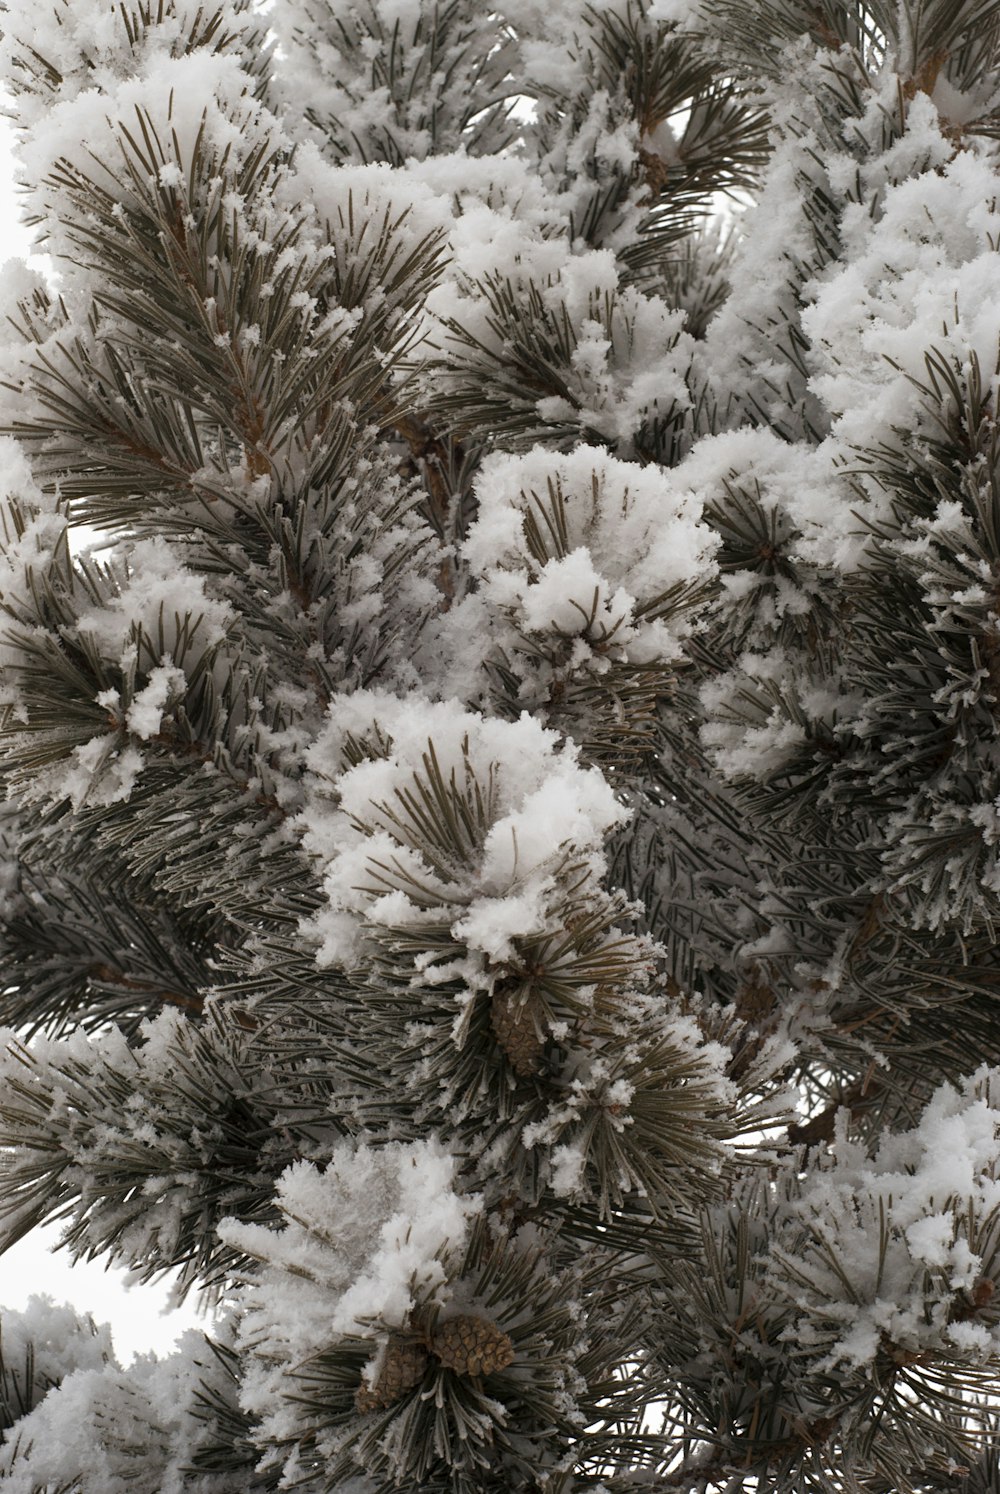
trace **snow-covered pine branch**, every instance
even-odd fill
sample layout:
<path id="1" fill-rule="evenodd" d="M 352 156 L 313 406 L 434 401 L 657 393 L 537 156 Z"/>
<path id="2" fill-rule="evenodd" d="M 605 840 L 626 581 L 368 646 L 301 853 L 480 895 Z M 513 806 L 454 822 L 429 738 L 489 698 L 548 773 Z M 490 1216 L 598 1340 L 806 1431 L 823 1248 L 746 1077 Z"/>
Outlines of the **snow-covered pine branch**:
<path id="1" fill-rule="evenodd" d="M 513 0 L 489 10 L 465 0 L 60 0 L 0 5 L 0 72 L 16 103 L 24 210 L 54 273 L 6 267 L 0 363 L 0 1022 L 0 1244 L 61 1220 L 64 1249 L 169 1280 L 215 1314 L 172 1355 L 121 1366 L 105 1329 L 43 1298 L 0 1313 L 0 1488 L 10 1494 L 645 1494 L 992 1494 L 1000 1445 L 1000 862 L 1000 211 L 1000 0 Z"/>

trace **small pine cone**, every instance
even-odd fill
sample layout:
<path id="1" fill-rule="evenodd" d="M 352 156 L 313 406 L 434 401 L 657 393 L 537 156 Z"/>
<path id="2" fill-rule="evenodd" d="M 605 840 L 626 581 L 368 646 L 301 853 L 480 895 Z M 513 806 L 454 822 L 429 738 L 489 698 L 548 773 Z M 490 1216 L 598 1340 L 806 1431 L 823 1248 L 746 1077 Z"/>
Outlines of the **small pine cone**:
<path id="1" fill-rule="evenodd" d="M 372 1411 L 380 1408 L 382 1403 L 377 1393 L 367 1385 L 363 1383 L 358 1387 L 354 1397 L 356 1411 L 365 1416 Z"/>
<path id="2" fill-rule="evenodd" d="M 996 1288 L 995 1282 L 988 1278 L 980 1278 L 972 1289 L 971 1295 L 974 1308 L 978 1310 L 987 1306 L 993 1299 Z"/>
<path id="3" fill-rule="evenodd" d="M 382 1355 L 375 1380 L 371 1384 L 363 1380 L 355 1395 L 356 1409 L 363 1414 L 392 1405 L 422 1380 L 429 1362 L 427 1352 L 422 1345 L 394 1335 L 389 1341 Z"/>
<path id="4" fill-rule="evenodd" d="M 776 996 L 773 986 L 762 982 L 751 981 L 741 987 L 736 996 L 736 1011 L 738 1016 L 749 1024 L 756 1024 L 768 1017 L 774 1009 L 776 1002 Z"/>
<path id="5" fill-rule="evenodd" d="M 496 1324 L 478 1316 L 461 1315 L 445 1320 L 435 1331 L 430 1346 L 433 1352 L 444 1366 L 460 1374 L 476 1376 L 487 1375 L 507 1367 L 515 1357 L 511 1339 Z"/>
<path id="6" fill-rule="evenodd" d="M 536 1007 L 530 996 L 519 1000 L 516 993 L 508 993 L 498 986 L 492 997 L 490 1019 L 494 1036 L 518 1076 L 523 1077 L 539 1072 L 544 1046 L 535 1018 Z"/>
<path id="7" fill-rule="evenodd" d="M 644 171 L 646 182 L 654 196 L 660 196 L 666 189 L 671 177 L 671 167 L 660 156 L 641 148 L 638 153 L 638 159 Z"/>

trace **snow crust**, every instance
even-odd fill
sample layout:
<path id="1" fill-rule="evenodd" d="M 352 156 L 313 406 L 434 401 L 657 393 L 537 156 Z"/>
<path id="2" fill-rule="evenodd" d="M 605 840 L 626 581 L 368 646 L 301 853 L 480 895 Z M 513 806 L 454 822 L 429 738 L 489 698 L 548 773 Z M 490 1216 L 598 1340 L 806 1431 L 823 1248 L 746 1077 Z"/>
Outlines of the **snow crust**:
<path id="1" fill-rule="evenodd" d="M 925 361 L 929 352 L 963 370 L 976 358 L 987 379 L 993 379 L 1000 331 L 1000 295 L 997 290 L 1000 213 L 996 203 L 996 177 L 993 163 L 973 150 L 943 153 L 939 122 L 928 100 L 914 127 L 924 124 L 923 146 L 936 148 L 932 167 L 886 187 L 881 211 L 875 222 L 860 204 L 844 212 L 845 263 L 819 285 L 812 305 L 803 312 L 803 326 L 814 347 L 817 366 L 812 385 L 833 416 L 833 439 L 847 448 L 872 449 L 884 440 L 912 442 L 933 429 L 937 401 Z"/>
<path id="2" fill-rule="evenodd" d="M 643 615 L 666 592 L 682 583 L 705 582 L 713 575 L 717 539 L 702 521 L 699 497 L 656 467 L 623 462 L 589 446 L 563 454 L 537 447 L 522 455 L 497 454 L 484 460 L 477 483 L 478 512 L 462 546 L 462 555 L 481 582 L 481 595 L 526 633 L 578 636 L 639 664 L 672 659 L 679 653 L 685 624 Z M 531 549 L 524 526 L 527 517 L 536 519 L 549 555 L 543 562 Z"/>
<path id="3" fill-rule="evenodd" d="M 9 1404 L 33 1395 L 35 1400 L 74 1371 L 100 1369 L 113 1358 L 110 1328 L 106 1325 L 98 1325 L 88 1317 L 82 1317 L 69 1304 L 57 1304 L 48 1295 L 31 1295 L 22 1311 L 5 1306 L 1 1309 L 4 1395 Z"/>
<path id="4" fill-rule="evenodd" d="M 226 1220 L 220 1227 L 220 1238 L 264 1263 L 264 1269 L 248 1296 L 252 1322 L 246 1331 L 257 1341 L 261 1330 L 292 1360 L 306 1357 L 316 1345 L 316 1333 L 351 1334 L 402 1326 L 415 1305 L 440 1301 L 447 1280 L 446 1265 L 464 1245 L 469 1223 L 482 1206 L 477 1196 L 460 1197 L 454 1190 L 455 1160 L 433 1139 L 374 1147 L 344 1143 L 336 1149 L 325 1169 L 306 1162 L 294 1164 L 277 1181 L 276 1202 L 286 1221 L 280 1231 Z"/>
<path id="5" fill-rule="evenodd" d="M 277 120 L 254 98 L 255 82 L 236 55 L 199 49 L 177 57 L 166 47 L 151 50 L 142 69 L 118 78 L 114 68 L 102 69 L 80 89 L 70 87 L 35 118 L 20 150 L 20 175 L 29 203 L 41 218 L 37 233 L 49 252 L 72 261 L 80 259 L 73 228 L 79 211 L 73 199 L 73 177 L 130 204 L 127 173 L 123 169 L 126 153 L 125 132 L 141 140 L 143 123 L 148 121 L 162 138 L 161 149 L 172 152 L 179 172 L 190 174 L 196 148 L 226 159 L 232 171 L 262 137 L 269 137 L 275 149 L 285 141 Z"/>
<path id="6" fill-rule="evenodd" d="M 598 886 L 606 868 L 602 842 L 628 815 L 601 773 L 578 765 L 575 750 L 526 714 L 514 723 L 466 711 L 458 702 L 435 702 L 362 691 L 332 702 L 327 724 L 307 756 L 313 774 L 301 820 L 304 847 L 319 863 L 328 905 L 305 925 L 320 964 L 351 968 L 365 959 L 365 928 L 450 924 L 463 977 L 479 987 L 487 969 L 513 955 L 515 930 L 525 940 L 552 927 L 560 894 L 557 877 L 569 860 Z M 423 796 L 431 774 L 460 795 L 484 802 L 481 829 L 472 834 L 464 854 L 447 846 L 438 860 L 428 860 L 415 822 L 407 817 L 406 795 Z M 373 756 L 351 767 L 345 755 L 351 741 L 378 743 Z"/>
<path id="7" fill-rule="evenodd" d="M 807 1174 L 784 1229 L 786 1244 L 776 1243 L 772 1251 L 772 1281 L 795 1303 L 797 1322 L 787 1335 L 816 1354 L 816 1370 L 869 1370 L 888 1344 L 895 1355 L 945 1354 L 971 1362 L 990 1362 L 1000 1351 L 1000 1326 L 991 1307 L 992 1291 L 978 1299 L 976 1286 L 993 1278 L 1000 1262 L 995 1231 L 989 1224 L 1000 1207 L 1000 1072 L 983 1067 L 957 1088 L 947 1083 L 938 1089 L 911 1130 L 884 1134 L 873 1157 L 847 1135 L 844 1115 L 831 1162 Z M 985 1314 L 973 1310 L 979 1300 L 988 1305 Z"/>
<path id="8" fill-rule="evenodd" d="M 159 537 L 132 543 L 125 553 L 128 573 L 118 592 L 104 604 L 81 609 L 76 621 L 76 630 L 91 637 L 107 659 L 126 664 L 131 660 L 139 631 L 152 640 L 175 633 L 184 619 L 197 624 L 197 639 L 203 649 L 222 642 L 235 615 L 230 604 L 209 594 L 205 577 L 186 566 L 175 548 Z"/>
<path id="9" fill-rule="evenodd" d="M 541 432 L 547 426 L 613 442 L 620 454 L 628 457 L 644 424 L 690 406 L 685 374 L 692 357 L 692 340 L 683 330 L 685 314 L 623 281 L 611 249 L 575 251 L 564 237 L 546 236 L 526 221 L 484 206 L 460 219 L 451 238 L 453 268 L 426 300 L 432 321 L 427 335 L 454 365 L 458 382 L 469 339 L 502 363 L 507 343 L 527 335 L 515 325 L 505 329 L 497 312 L 497 287 L 510 284 L 515 302 L 524 307 L 535 297 L 540 344 L 569 345 L 568 365 L 557 370 L 565 391 L 543 395 L 533 402 Z"/>
<path id="10" fill-rule="evenodd" d="M 343 1335 L 377 1338 L 391 1329 L 403 1327 L 415 1307 L 447 1302 L 449 1275 L 461 1258 L 470 1225 L 482 1206 L 477 1195 L 460 1196 L 454 1189 L 455 1162 L 435 1139 L 406 1144 L 392 1143 L 377 1147 L 344 1142 L 323 1169 L 306 1162 L 294 1164 L 278 1181 L 276 1202 L 285 1222 L 279 1230 L 227 1221 L 220 1226 L 221 1239 L 258 1259 L 262 1268 L 241 1292 L 245 1319 L 240 1336 L 250 1355 L 241 1394 L 245 1408 L 261 1419 L 261 1436 L 273 1441 L 296 1435 L 297 1413 L 287 1396 L 295 1390 L 287 1375 Z"/>
<path id="11" fill-rule="evenodd" d="M 139 1359 L 125 1372 L 113 1360 L 102 1367 L 77 1367 L 18 1424 L 14 1433 L 0 1449 L 0 1478 L 8 1494 L 37 1494 L 40 1489 L 72 1487 L 84 1494 L 114 1494 L 126 1488 L 138 1494 L 184 1494 L 203 1485 L 200 1477 L 195 1483 L 189 1470 L 193 1460 L 211 1438 L 211 1425 L 194 1415 L 196 1394 L 215 1394 L 225 1406 L 225 1376 L 201 1333 L 190 1331 L 182 1336 L 177 1353 L 160 1360 L 151 1355 Z M 246 1488 L 246 1467 L 226 1471 L 211 1481 L 212 1494 L 238 1494 Z"/>
<path id="12" fill-rule="evenodd" d="M 404 263 L 423 241 L 443 236 L 452 226 L 455 212 L 447 196 L 421 173 L 394 169 L 384 162 L 331 164 L 313 141 L 306 139 L 297 147 L 292 165 L 276 186 L 273 202 L 290 213 L 300 212 L 303 204 L 308 204 L 315 213 L 314 233 L 325 235 L 327 223 L 336 238 L 338 229 L 352 221 L 369 219 L 374 226 L 369 242 L 386 231 L 394 248 L 395 264 Z M 385 295 L 384 285 L 373 286 L 375 296 Z"/>

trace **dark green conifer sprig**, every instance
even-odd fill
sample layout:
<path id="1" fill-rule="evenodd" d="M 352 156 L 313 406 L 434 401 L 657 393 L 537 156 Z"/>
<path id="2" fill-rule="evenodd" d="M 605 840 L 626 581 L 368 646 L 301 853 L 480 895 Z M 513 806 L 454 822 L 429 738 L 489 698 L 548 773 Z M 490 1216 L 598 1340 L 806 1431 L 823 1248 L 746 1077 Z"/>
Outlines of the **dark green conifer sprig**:
<path id="1" fill-rule="evenodd" d="M 751 1182 L 752 1211 L 743 1198 L 707 1212 L 700 1265 L 663 1261 L 663 1280 L 681 1285 L 684 1313 L 653 1319 L 649 1334 L 654 1357 L 686 1383 L 674 1410 L 675 1434 L 702 1448 L 701 1456 L 740 1490 L 763 1487 L 775 1494 L 790 1488 L 833 1494 L 905 1486 L 909 1470 L 926 1459 L 919 1488 L 936 1488 L 935 1475 L 979 1462 L 993 1433 L 994 1414 L 984 1400 L 976 1401 L 991 1377 L 947 1361 L 949 1354 L 929 1354 L 883 1334 L 876 1355 L 845 1378 L 844 1367 L 824 1362 L 822 1332 L 814 1337 L 811 1318 L 803 1315 L 814 1270 L 831 1278 L 840 1266 L 836 1240 L 824 1232 L 830 1221 L 795 1212 L 799 1184 L 784 1171 L 773 1185 Z M 990 1321 L 996 1311 L 989 1277 L 951 1299 L 947 1318 L 953 1325 Z M 887 1295 L 891 1293 L 889 1258 L 900 1242 L 883 1204 L 873 1222 Z M 996 1249 L 996 1212 L 969 1219 L 970 1238 L 991 1260 Z M 971 1389 L 965 1414 L 958 1416 L 949 1388 L 960 1380 Z M 847 1297 L 860 1302 L 869 1284 L 846 1280 L 840 1284 Z M 681 1298 L 668 1289 L 661 1300 L 673 1304 Z M 696 1478 L 697 1454 L 692 1451 L 690 1477 Z M 837 1338 L 843 1326 L 838 1322 L 826 1344 Z M 775 1274 L 785 1282 L 775 1295 Z"/>
<path id="2" fill-rule="evenodd" d="M 642 281 L 643 287 L 660 296 L 670 305 L 682 308 L 685 313 L 685 330 L 696 339 L 702 339 L 713 316 L 723 305 L 729 290 L 729 275 L 738 243 L 738 231 L 709 219 L 704 226 L 687 235 L 676 251 L 657 263 L 656 275 L 651 274 Z"/>
<path id="3" fill-rule="evenodd" d="M 941 71 L 960 89 L 980 84 L 994 65 L 1000 30 L 1000 10 L 994 0 L 908 0 L 902 7 L 876 0 L 857 6 L 822 0 L 815 4 L 767 0 L 750 10 L 729 0 L 711 6 L 727 37 L 742 47 L 755 68 L 773 72 L 783 44 L 808 36 L 814 45 L 833 53 L 845 48 L 874 73 L 887 59 L 920 88 L 931 89 Z M 990 133 L 988 121 L 983 119 L 984 133 Z"/>
<path id="4" fill-rule="evenodd" d="M 56 61 L 38 51 L 36 29 L 19 15 L 18 5 L 1 4 L 2 30 L 13 51 L 7 87 L 16 96 L 28 94 L 41 100 L 56 99 L 67 84 L 78 87 L 92 86 L 113 53 L 113 64 L 125 77 L 134 71 L 151 39 L 161 39 L 163 20 L 177 17 L 184 22 L 170 44 L 172 57 L 203 50 L 218 55 L 238 55 L 241 66 L 255 82 L 255 94 L 262 97 L 267 88 L 272 61 L 267 28 L 252 19 L 258 8 L 254 0 L 227 0 L 226 4 L 181 8 L 161 0 L 133 0 L 120 11 L 120 26 L 114 30 L 112 48 L 108 48 L 106 35 L 103 48 L 93 39 L 78 51 L 74 76 L 63 75 Z M 53 12 L 59 26 L 72 22 L 73 0 L 55 0 Z"/>
<path id="5" fill-rule="evenodd" d="M 100 1029 L 112 1022 L 132 1033 L 150 1012 L 164 1005 L 196 1013 L 202 1008 L 204 991 L 216 978 L 209 959 L 220 935 L 213 917 L 199 919 L 194 909 L 178 918 L 168 906 L 145 899 L 121 880 L 102 886 L 92 873 L 84 882 L 70 873 L 68 864 L 74 845 L 55 833 L 22 850 L 18 867 L 17 906 L 8 919 L 0 965 L 5 981 L 0 1013 L 4 1025 L 30 1038 L 40 1029 L 57 1036 L 78 1027 Z"/>
<path id="6" fill-rule="evenodd" d="M 570 234 L 592 247 L 613 246 L 639 281 L 662 272 L 662 265 L 709 210 L 713 192 L 733 192 L 751 185 L 766 156 L 765 117 L 732 78 L 721 77 L 713 61 L 688 34 L 677 34 L 670 25 L 650 19 L 645 5 L 632 0 L 622 9 L 585 6 L 569 46 L 567 74 L 577 85 L 570 94 L 553 75 L 538 93 L 538 116 L 534 128 L 544 169 L 560 189 L 571 194 Z M 634 132 L 634 156 L 629 170 L 602 154 L 601 136 L 618 128 Z M 590 153 L 579 161 L 579 141 L 593 137 Z M 671 143 L 658 139 L 665 129 Z M 572 165 L 566 153 L 573 146 Z"/>
<path id="7" fill-rule="evenodd" d="M 473 155 L 500 151 L 515 142 L 518 127 L 510 118 L 517 89 L 512 73 L 514 54 L 511 34 L 496 15 L 486 16 L 459 0 L 419 7 L 412 15 L 369 0 L 344 12 L 327 0 L 281 0 L 278 18 L 291 25 L 286 62 L 278 71 L 278 89 L 287 89 L 293 108 L 301 108 L 325 150 L 337 161 L 385 162 L 397 166 L 410 159 L 462 149 Z M 303 106 L 300 91 L 304 74 L 311 82 L 310 96 Z"/>
<path id="8" fill-rule="evenodd" d="M 464 289 L 482 306 L 483 332 L 457 317 L 444 320 L 444 356 L 433 360 L 429 369 L 428 411 L 454 433 L 481 446 L 524 451 L 542 441 L 567 449 L 579 443 L 605 444 L 621 455 L 672 463 L 683 452 L 688 426 L 687 397 L 669 389 L 670 373 L 665 370 L 665 391 L 634 413 L 625 430 L 614 412 L 614 398 L 623 399 L 648 349 L 640 332 L 647 318 L 658 319 L 662 307 L 645 305 L 641 296 L 619 294 L 595 287 L 584 307 L 571 307 L 556 278 L 544 282 L 489 274 Z M 604 387 L 598 392 L 582 346 L 599 336 L 606 350 Z M 665 327 L 654 350 L 668 366 L 681 331 L 679 318 L 676 327 Z M 682 365 L 687 361 L 680 350 L 673 361 Z"/>
<path id="9" fill-rule="evenodd" d="M 462 1154 L 467 1185 L 531 1210 L 555 1188 L 578 1199 L 580 1224 L 613 1230 L 621 1212 L 667 1216 L 667 1199 L 683 1232 L 685 1179 L 694 1168 L 708 1193 L 720 1187 L 726 1160 L 720 1143 L 752 1122 L 722 1117 L 727 1105 L 707 1055 L 663 1018 L 653 975 L 657 950 L 628 931 L 631 911 L 623 898 L 595 886 L 587 857 L 567 847 L 554 866 L 555 883 L 541 932 L 514 939 L 511 949 L 470 978 L 472 955 L 462 937 L 463 915 L 473 916 L 485 845 L 499 815 L 493 769 L 485 773 L 466 757 L 461 777 L 443 772 L 432 741 L 417 772 L 355 825 L 374 845 L 354 890 L 373 901 L 396 898 L 413 911 L 394 922 L 375 915 L 365 923 L 365 958 L 326 988 L 309 960 L 280 941 L 261 940 L 260 964 L 276 973 L 257 980 L 252 1010 L 267 1043 L 295 1043 L 295 1031 L 315 1027 L 316 1055 L 325 1056 L 350 1097 L 345 1107 L 368 1133 L 410 1138 L 448 1127 Z M 391 740 L 375 733 L 365 741 L 349 736 L 343 752 L 351 767 L 377 761 L 391 750 Z"/>
<path id="10" fill-rule="evenodd" d="M 232 1216 L 245 1220 L 275 1220 L 269 1179 L 303 1155 L 324 1155 L 340 1130 L 330 1115 L 330 1091 L 321 1073 L 299 1064 L 298 1079 L 268 1071 L 252 1050 L 241 1022 L 216 1012 L 201 1026 L 174 1005 L 129 1044 L 109 1034 L 90 1046 L 74 1040 L 11 1049 L 0 1119 L 10 1146 L 2 1166 L 4 1242 L 11 1245 L 41 1222 L 65 1220 L 64 1242 L 79 1258 L 107 1257 L 129 1267 L 143 1281 L 169 1273 L 179 1294 L 197 1288 L 216 1294 L 240 1258 L 216 1239 L 213 1222 Z M 40 1063 L 39 1052 L 56 1066 L 58 1077 Z"/>
<path id="11" fill-rule="evenodd" d="M 621 1290 L 609 1293 L 599 1250 L 586 1262 L 570 1255 L 561 1269 L 552 1265 L 552 1242 L 541 1232 L 517 1242 L 493 1219 L 475 1223 L 462 1256 L 446 1263 L 455 1300 L 470 1310 L 415 1308 L 403 1328 L 389 1333 L 375 1321 L 367 1333 L 332 1335 L 321 1353 L 296 1368 L 286 1390 L 303 1431 L 298 1438 L 301 1475 L 311 1487 L 333 1491 L 359 1467 L 378 1484 L 401 1475 L 423 1489 L 470 1494 L 504 1489 L 531 1490 L 541 1472 L 559 1482 L 582 1464 L 575 1429 L 583 1419 L 594 1428 L 584 1456 L 599 1468 L 623 1442 L 640 1459 L 645 1438 L 632 1419 L 642 1373 L 623 1374 L 607 1356 L 605 1336 L 588 1336 L 583 1317 L 596 1309 L 629 1334 L 636 1328 L 637 1303 Z M 264 1468 L 288 1451 L 278 1446 L 265 1450 Z"/>
<path id="12" fill-rule="evenodd" d="M 840 940 L 846 981 L 831 1002 L 841 1033 L 834 1040 L 839 1064 L 850 1050 L 849 1031 L 875 1041 L 891 1068 L 882 1078 L 899 1105 L 923 1089 L 920 1057 L 933 1047 L 939 1071 L 959 1074 L 970 1032 L 989 1045 L 996 1030 L 991 998 L 996 983 L 991 841 L 982 836 L 975 806 L 993 795 L 994 687 L 990 664 L 995 628 L 990 587 L 982 582 L 997 569 L 993 426 L 977 358 L 964 373 L 930 350 L 925 381 L 919 381 L 927 433 L 915 444 L 891 442 L 857 457 L 856 481 L 875 480 L 892 505 L 875 530 L 865 565 L 845 582 L 826 576 L 827 597 L 786 625 L 784 643 L 795 645 L 799 680 L 791 694 L 773 681 L 744 679 L 733 718 L 763 722 L 773 715 L 798 724 L 805 731 L 800 747 L 744 799 L 767 824 L 804 838 L 795 858 L 781 848 L 780 897 L 785 906 L 811 909 L 787 935 L 788 954 L 818 970 Z M 797 691 L 808 668 L 814 685 L 843 695 L 837 714 L 824 720 L 803 707 Z M 867 1066 L 861 1045 L 854 1061 L 859 1082 Z M 822 646 L 838 622 L 836 653 Z M 865 681 L 862 692 L 845 689 L 845 682 Z M 802 580 L 786 565 L 785 579 Z"/>
<path id="13" fill-rule="evenodd" d="M 401 358 L 412 335 L 412 317 L 440 267 L 440 242 L 436 235 L 408 242 L 405 210 L 394 214 L 348 189 L 333 221 L 315 228 L 307 202 L 275 211 L 273 199 L 287 180 L 286 148 L 260 146 L 235 167 L 199 137 L 189 161 L 177 156 L 177 140 L 161 139 L 152 120 L 139 114 L 119 135 L 122 181 L 109 188 L 104 179 L 64 165 L 51 182 L 70 206 L 69 240 L 76 260 L 103 277 L 95 294 L 92 335 L 78 342 L 65 373 L 46 358 L 27 370 L 28 391 L 45 410 L 44 422 L 16 426 L 21 440 L 49 438 L 50 466 L 69 476 L 76 458 L 83 470 L 67 490 L 80 517 L 104 526 L 139 522 L 155 501 L 159 529 L 178 508 L 188 525 L 224 541 L 239 536 L 247 544 L 264 514 L 233 480 L 241 467 L 249 479 L 261 478 L 311 454 L 320 483 L 349 434 L 385 409 L 386 383 L 380 360 Z M 257 219 L 248 224 L 224 203 L 230 194 L 249 204 Z M 49 343 L 53 328 L 32 318 L 25 327 L 30 339 Z M 290 252 L 297 262 L 295 273 L 281 275 L 276 268 Z M 50 443 L 58 432 L 69 449 Z"/>

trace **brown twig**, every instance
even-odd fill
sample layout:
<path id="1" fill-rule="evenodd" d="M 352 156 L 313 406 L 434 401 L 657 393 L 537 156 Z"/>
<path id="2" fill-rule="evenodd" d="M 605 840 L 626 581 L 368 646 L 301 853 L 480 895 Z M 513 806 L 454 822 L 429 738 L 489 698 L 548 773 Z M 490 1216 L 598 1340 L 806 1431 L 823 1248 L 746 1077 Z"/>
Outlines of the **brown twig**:
<path id="1" fill-rule="evenodd" d="M 106 986 L 110 986 L 199 1015 L 203 1010 L 203 998 L 199 995 L 192 995 L 165 988 L 152 981 L 139 980 L 104 962 L 97 962 L 88 969 L 90 978 Z"/>
<path id="2" fill-rule="evenodd" d="M 399 415 L 394 419 L 392 428 L 405 440 L 409 448 L 412 468 L 422 478 L 428 496 L 431 521 L 441 538 L 447 538 L 452 515 L 453 495 L 445 474 L 453 453 L 450 443 L 416 415 Z M 453 561 L 445 560 L 438 569 L 437 583 L 443 599 L 443 610 L 449 609 L 455 597 L 455 574 Z"/>
<path id="3" fill-rule="evenodd" d="M 802 1124 L 794 1123 L 787 1128 L 787 1145 L 811 1147 L 826 1143 L 833 1139 L 838 1112 L 844 1108 L 849 1109 L 852 1119 L 864 1113 L 877 1087 L 870 1082 L 870 1073 L 857 1080 L 840 1096 L 820 1112 Z"/>

